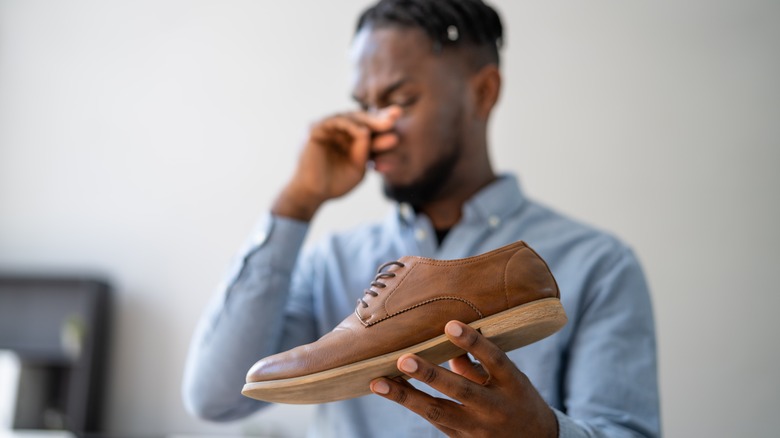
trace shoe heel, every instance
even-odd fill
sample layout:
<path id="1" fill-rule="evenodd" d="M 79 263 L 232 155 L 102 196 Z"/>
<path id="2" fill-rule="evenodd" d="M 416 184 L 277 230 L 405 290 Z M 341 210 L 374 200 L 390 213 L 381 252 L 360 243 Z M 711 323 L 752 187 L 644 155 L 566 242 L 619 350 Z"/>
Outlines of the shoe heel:
<path id="1" fill-rule="evenodd" d="M 567 316 L 558 298 L 547 298 L 531 302 L 473 322 L 468 324 L 476 329 L 503 351 L 508 352 L 536 342 L 555 333 L 567 323 Z M 403 376 L 395 367 L 395 360 L 405 353 L 414 353 L 433 363 L 440 364 L 465 352 L 450 342 L 444 334 L 436 338 L 401 351 L 389 354 L 394 360 L 384 371 L 393 373 L 384 375 L 390 377 Z"/>
<path id="2" fill-rule="evenodd" d="M 470 325 L 478 330 L 505 352 L 513 350 L 538 341 L 560 330 L 567 323 L 567 316 L 558 298 L 546 298 L 522 305 L 474 322 Z"/>

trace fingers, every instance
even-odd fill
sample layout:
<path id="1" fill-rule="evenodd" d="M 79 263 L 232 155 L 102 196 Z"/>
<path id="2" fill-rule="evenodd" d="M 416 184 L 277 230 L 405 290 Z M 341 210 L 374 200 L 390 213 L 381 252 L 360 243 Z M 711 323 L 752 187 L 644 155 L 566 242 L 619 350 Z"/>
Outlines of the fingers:
<path id="1" fill-rule="evenodd" d="M 371 132 L 371 139 L 369 147 L 370 152 L 376 153 L 385 151 L 393 148 L 398 143 L 398 137 L 396 133 L 392 131 L 395 124 L 401 114 L 401 108 L 397 106 L 390 106 L 376 113 L 360 112 L 352 113 L 352 117 L 359 122 L 364 124 Z"/>
<path id="2" fill-rule="evenodd" d="M 376 112 L 369 112 L 361 111 L 349 113 L 348 116 L 352 118 L 356 121 L 368 127 L 372 132 L 381 133 L 391 130 L 402 113 L 402 109 L 398 105 L 393 105 Z"/>
<path id="3" fill-rule="evenodd" d="M 465 354 L 449 360 L 449 364 L 450 368 L 453 372 L 462 376 L 478 384 L 483 384 L 488 381 L 489 376 L 481 365 L 482 364 L 472 362 L 468 355 Z"/>
<path id="4" fill-rule="evenodd" d="M 502 381 L 513 381 L 517 376 L 517 369 L 502 350 L 470 326 L 457 321 L 450 321 L 445 327 L 445 332 L 452 343 L 471 354 L 480 361 L 481 365 L 475 364 L 465 355 L 450 360 L 452 371 L 442 368 L 411 354 L 402 355 L 398 360 L 397 365 L 399 370 L 408 376 L 422 382 L 444 394 L 467 405 L 480 398 L 486 390 L 485 384 L 489 381 L 493 383 L 498 383 Z M 396 401 L 404 399 L 407 392 L 396 386 L 398 392 L 394 394 Z"/>
<path id="5" fill-rule="evenodd" d="M 371 130 L 366 126 L 358 123 L 346 116 L 335 116 L 323 121 L 314 127 L 312 133 L 312 137 L 317 143 L 336 146 L 340 153 L 348 154 L 353 162 L 362 164 L 368 159 L 369 149 L 371 141 Z"/>
<path id="6" fill-rule="evenodd" d="M 363 111 L 358 111 L 336 115 L 324 120 L 314 127 L 315 132 L 314 137 L 319 139 L 325 143 L 330 142 L 338 144 L 344 149 L 348 148 L 351 155 L 356 148 L 359 156 L 351 157 L 355 159 L 367 157 L 369 152 L 381 152 L 392 148 L 398 141 L 397 134 L 392 131 L 402 112 L 401 108 L 397 106 L 390 106 L 380 111 L 371 113 Z M 345 134 L 347 138 L 342 138 Z"/>
<path id="7" fill-rule="evenodd" d="M 394 148 L 398 143 L 398 137 L 393 128 L 401 114 L 398 106 L 388 108 L 378 113 L 354 112 L 334 115 L 311 125 L 306 141 L 300 154 L 296 171 L 283 193 L 274 204 L 273 211 L 277 214 L 308 221 L 324 201 L 342 196 L 356 187 L 364 177 L 373 154 Z"/>
<path id="8" fill-rule="evenodd" d="M 385 151 L 391 149 L 396 145 L 398 141 L 398 135 L 392 132 L 386 132 L 384 133 L 380 133 L 375 135 L 372 142 L 371 149 L 372 152 L 377 153 Z"/>
<path id="9" fill-rule="evenodd" d="M 517 376 L 517 368 L 514 364 L 501 349 L 472 327 L 459 321 L 449 321 L 445 327 L 445 332 L 451 342 L 467 352 L 472 354 L 481 364 L 483 369 L 492 381 L 513 381 Z"/>
<path id="10" fill-rule="evenodd" d="M 457 321 L 450 321 L 445 327 L 445 333 L 452 343 L 473 355 L 481 364 L 474 364 L 465 354 L 450 360 L 452 372 L 413 354 L 402 355 L 397 362 L 397 368 L 407 376 L 427 385 L 452 399 L 437 398 L 419 390 L 401 378 L 392 379 L 384 378 L 375 379 L 370 385 L 372 392 L 397 403 L 416 413 L 450 436 L 517 436 L 556 436 L 557 422 L 555 415 L 524 374 L 512 363 L 501 349 L 473 328 Z"/>
<path id="11" fill-rule="evenodd" d="M 435 398 L 414 388 L 411 384 L 400 378 L 396 379 L 378 378 L 371 382 L 370 387 L 373 393 L 396 402 L 424 418 L 440 430 L 449 436 L 453 436 L 458 429 L 468 425 L 463 423 L 462 406 L 450 400 Z"/>
<path id="12" fill-rule="evenodd" d="M 417 380 L 458 401 L 464 405 L 468 406 L 485 395 L 485 389 L 480 383 L 476 383 L 457 374 L 451 371 L 431 363 L 413 354 L 407 354 L 401 356 L 398 360 L 397 365 L 398 369 L 408 376 Z M 400 397 L 403 393 L 395 395 Z"/>
<path id="13" fill-rule="evenodd" d="M 346 113 L 338 114 L 324 120 L 323 123 L 327 124 L 351 131 L 353 127 L 358 128 L 362 131 L 370 133 L 375 137 L 390 133 L 401 114 L 401 109 L 397 106 L 391 106 L 380 111 L 371 113 L 363 111 L 358 111 Z"/>

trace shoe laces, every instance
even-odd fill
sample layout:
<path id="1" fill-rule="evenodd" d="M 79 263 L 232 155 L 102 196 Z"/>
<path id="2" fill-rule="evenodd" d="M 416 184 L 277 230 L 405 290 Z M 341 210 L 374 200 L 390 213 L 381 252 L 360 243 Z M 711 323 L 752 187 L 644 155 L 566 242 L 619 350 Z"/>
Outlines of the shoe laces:
<path id="1" fill-rule="evenodd" d="M 402 268 L 406 265 L 399 261 L 390 261 L 382 265 L 377 269 L 377 273 L 370 286 L 381 289 L 388 286 L 380 280 L 389 278 L 393 278 L 396 276 L 395 272 L 389 272 L 383 271 L 387 268 L 394 265 Z M 369 295 L 373 297 L 377 297 L 379 293 L 369 288 L 364 290 L 364 296 Z M 361 304 L 363 308 L 369 307 L 362 297 L 358 299 L 358 304 Z"/>

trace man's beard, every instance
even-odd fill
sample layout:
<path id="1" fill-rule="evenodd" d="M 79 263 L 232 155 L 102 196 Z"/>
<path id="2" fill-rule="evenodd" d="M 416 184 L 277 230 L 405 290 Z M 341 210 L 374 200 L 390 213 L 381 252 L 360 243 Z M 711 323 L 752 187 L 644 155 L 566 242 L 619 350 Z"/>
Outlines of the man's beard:
<path id="1" fill-rule="evenodd" d="M 457 144 L 450 152 L 427 168 L 417 180 L 405 185 L 391 185 L 386 182 L 382 185 L 385 196 L 400 203 L 407 203 L 415 207 L 421 206 L 436 199 L 442 195 L 442 191 L 451 176 L 456 165 L 460 158 L 462 151 L 461 145 Z"/>

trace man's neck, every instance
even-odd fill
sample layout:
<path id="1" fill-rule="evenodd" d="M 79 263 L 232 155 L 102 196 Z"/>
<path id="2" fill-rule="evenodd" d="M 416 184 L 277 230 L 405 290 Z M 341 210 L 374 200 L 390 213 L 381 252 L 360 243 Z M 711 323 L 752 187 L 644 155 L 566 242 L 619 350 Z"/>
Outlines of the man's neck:
<path id="1" fill-rule="evenodd" d="M 460 220 L 462 216 L 464 204 L 474 196 L 478 192 L 485 187 L 496 180 L 497 176 L 491 172 L 490 175 L 472 184 L 469 189 L 463 189 L 457 192 L 453 191 L 449 196 L 430 202 L 415 209 L 426 215 L 429 219 L 434 229 L 439 230 L 447 230 L 453 228 Z"/>

